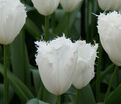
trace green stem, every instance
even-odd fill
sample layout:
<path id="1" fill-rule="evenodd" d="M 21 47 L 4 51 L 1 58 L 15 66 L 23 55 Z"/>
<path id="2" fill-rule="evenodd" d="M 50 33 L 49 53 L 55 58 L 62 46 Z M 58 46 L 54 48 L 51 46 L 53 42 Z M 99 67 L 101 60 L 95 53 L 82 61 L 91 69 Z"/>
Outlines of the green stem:
<path id="1" fill-rule="evenodd" d="M 66 33 L 66 37 L 69 37 L 70 27 L 70 13 L 67 12 L 67 28 Z"/>
<path id="2" fill-rule="evenodd" d="M 52 23 L 51 21 L 53 33 L 55 32 L 55 13 L 53 13 L 52 16 Z"/>
<path id="3" fill-rule="evenodd" d="M 110 92 L 112 85 L 112 81 L 113 83 L 114 78 L 116 75 L 118 67 L 116 65 L 115 68 L 110 81 L 109 84 L 108 88 L 106 92 L 104 102 L 105 102 Z"/>
<path id="4" fill-rule="evenodd" d="M 79 104 L 79 100 L 80 94 L 80 90 L 77 89 L 77 93 L 75 101 L 75 104 Z"/>
<path id="5" fill-rule="evenodd" d="M 4 45 L 4 104 L 8 104 L 8 84 L 7 75 L 8 63 L 7 50 L 8 46 L 6 45 Z"/>
<path id="6" fill-rule="evenodd" d="M 44 37 L 45 41 L 48 41 L 49 37 L 48 35 L 49 33 L 49 16 L 45 16 L 45 36 Z"/>
<path id="7" fill-rule="evenodd" d="M 57 95 L 57 99 L 56 104 L 61 104 L 61 96 L 59 95 L 58 97 Z"/>
<path id="8" fill-rule="evenodd" d="M 101 43 L 99 49 L 99 53 L 98 58 L 99 56 L 98 60 L 97 71 L 96 84 L 96 100 L 98 101 L 100 97 L 100 80 L 101 74 L 101 70 L 102 66 L 101 68 L 102 56 L 103 49 L 101 45 Z"/>

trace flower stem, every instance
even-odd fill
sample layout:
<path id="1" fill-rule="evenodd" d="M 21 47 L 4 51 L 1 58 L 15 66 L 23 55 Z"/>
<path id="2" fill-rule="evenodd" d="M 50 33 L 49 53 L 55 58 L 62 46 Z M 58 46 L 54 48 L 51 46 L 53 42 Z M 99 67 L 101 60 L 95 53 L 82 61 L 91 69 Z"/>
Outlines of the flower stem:
<path id="1" fill-rule="evenodd" d="M 58 97 L 57 95 L 57 99 L 56 104 L 61 104 L 61 96 L 59 95 Z"/>
<path id="2" fill-rule="evenodd" d="M 69 37 L 70 27 L 70 13 L 67 12 L 67 28 L 66 33 L 66 37 Z"/>
<path id="3" fill-rule="evenodd" d="M 45 34 L 44 38 L 47 42 L 49 38 L 48 34 L 49 32 L 49 16 L 45 16 L 45 32 L 44 36 Z"/>
<path id="4" fill-rule="evenodd" d="M 51 21 L 53 33 L 55 32 L 55 13 L 53 13 L 52 16 L 52 23 Z"/>
<path id="5" fill-rule="evenodd" d="M 113 83 L 114 78 L 116 75 L 118 67 L 116 65 L 115 68 L 110 81 L 109 84 L 108 88 L 106 92 L 104 102 L 105 102 L 110 92 L 112 85 L 112 81 Z"/>
<path id="6" fill-rule="evenodd" d="M 7 50 L 8 46 L 6 45 L 4 45 L 4 104 L 8 104 L 8 84 L 7 75 L 8 63 Z"/>
<path id="7" fill-rule="evenodd" d="M 77 94 L 75 100 L 75 104 L 79 104 L 80 90 L 78 88 L 77 90 Z"/>

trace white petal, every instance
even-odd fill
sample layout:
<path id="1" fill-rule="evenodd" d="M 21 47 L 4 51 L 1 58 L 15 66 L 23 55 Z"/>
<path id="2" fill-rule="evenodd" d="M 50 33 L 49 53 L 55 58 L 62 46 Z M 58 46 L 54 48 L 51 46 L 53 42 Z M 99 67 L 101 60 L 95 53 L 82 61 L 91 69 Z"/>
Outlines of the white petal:
<path id="1" fill-rule="evenodd" d="M 84 41 L 77 41 L 76 44 L 78 44 L 78 53 L 77 58 L 78 56 L 77 60 L 76 69 L 74 75 L 73 81 L 73 85 L 78 89 L 80 89 L 85 86 L 93 79 L 94 75 L 94 66 L 97 52 L 96 51 L 98 47 L 97 43 L 95 46 L 93 46 L 90 44 L 86 44 L 86 42 Z"/>
<path id="2" fill-rule="evenodd" d="M 82 0 L 61 0 L 61 2 L 60 0 L 61 4 L 65 11 L 70 12 L 71 12 L 79 5 Z"/>
<path id="3" fill-rule="evenodd" d="M 71 86 L 72 82 L 72 77 L 75 66 L 76 59 L 75 55 L 76 49 L 75 44 L 72 43 L 69 39 L 65 39 L 65 37 L 61 37 L 54 40 L 49 42 L 50 43 L 43 42 L 39 42 L 37 43 L 39 47 L 38 48 L 38 54 L 36 56 L 36 61 L 39 68 L 41 78 L 46 88 L 52 93 L 56 95 L 59 95 L 65 92 Z"/>
<path id="4" fill-rule="evenodd" d="M 0 43 L 3 44 L 8 44 L 12 42 L 16 37 L 18 35 L 22 28 L 25 23 L 26 19 L 26 13 L 25 8 L 23 4 L 21 4 L 19 0 L 0 0 Z"/>
<path id="5" fill-rule="evenodd" d="M 39 13 L 46 16 L 52 14 L 57 7 L 58 7 L 60 0 L 32 0 L 33 3 L 35 8 L 37 9 Z"/>
<path id="6" fill-rule="evenodd" d="M 118 13 L 114 11 L 114 12 L 106 14 L 101 14 L 98 18 L 98 31 L 100 38 L 102 44 L 105 50 L 109 56 L 110 58 L 116 65 L 121 66 L 121 57 L 120 53 L 121 49 L 121 44 L 120 46 L 121 42 L 121 17 L 120 13 Z"/>
<path id="7" fill-rule="evenodd" d="M 121 8 L 121 0 L 98 0 L 98 3 L 101 9 L 104 10 L 120 10 Z"/>

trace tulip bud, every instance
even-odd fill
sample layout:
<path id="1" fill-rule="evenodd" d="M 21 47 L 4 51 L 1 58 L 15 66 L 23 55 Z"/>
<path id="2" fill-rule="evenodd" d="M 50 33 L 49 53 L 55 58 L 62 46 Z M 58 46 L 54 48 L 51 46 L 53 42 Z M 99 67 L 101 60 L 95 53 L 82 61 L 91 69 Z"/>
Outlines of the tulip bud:
<path id="1" fill-rule="evenodd" d="M 63 8 L 66 12 L 71 12 L 79 5 L 82 0 L 62 0 L 60 1 Z"/>
<path id="2" fill-rule="evenodd" d="M 45 16 L 52 14 L 57 7 L 58 7 L 60 0 L 32 0 L 33 3 L 35 8 L 37 9 L 39 13 Z"/>
<path id="3" fill-rule="evenodd" d="M 98 17 L 98 31 L 102 45 L 105 50 L 112 61 L 112 63 L 113 61 L 116 65 L 121 66 L 121 14 L 115 11 L 113 12 L 111 12 L 106 15 L 107 14 L 101 13 Z"/>
<path id="4" fill-rule="evenodd" d="M 26 17 L 26 13 L 24 5 L 22 3 L 21 4 L 19 0 L 0 0 L 0 43 L 3 44 L 10 44 L 14 40 L 21 30 L 23 26 L 25 23 Z"/>
<path id="5" fill-rule="evenodd" d="M 98 3 L 101 9 L 104 10 L 121 10 L 121 0 L 98 0 Z"/>
<path id="6" fill-rule="evenodd" d="M 53 40 L 49 42 L 45 42 L 39 41 L 41 42 L 36 42 L 38 49 L 36 57 L 36 62 L 38 66 L 41 78 L 42 81 L 44 85 L 47 89 L 47 90 L 56 95 L 60 95 L 67 91 L 70 86 L 71 86 L 72 82 L 73 74 L 75 66 L 76 58 L 75 56 L 76 52 L 76 48 L 75 44 L 72 43 L 70 39 L 66 39 L 63 35 L 63 37 L 59 37 L 54 40 Z"/>
<path id="7" fill-rule="evenodd" d="M 78 45 L 77 52 L 77 59 L 76 66 L 75 70 L 76 69 L 74 73 L 73 84 L 77 89 L 80 89 L 86 86 L 93 78 L 95 74 L 94 69 L 95 60 L 97 55 L 97 51 L 96 53 L 98 47 L 97 43 L 95 46 L 93 46 L 90 44 L 86 44 L 86 42 L 84 41 L 77 41 L 76 44 Z"/>

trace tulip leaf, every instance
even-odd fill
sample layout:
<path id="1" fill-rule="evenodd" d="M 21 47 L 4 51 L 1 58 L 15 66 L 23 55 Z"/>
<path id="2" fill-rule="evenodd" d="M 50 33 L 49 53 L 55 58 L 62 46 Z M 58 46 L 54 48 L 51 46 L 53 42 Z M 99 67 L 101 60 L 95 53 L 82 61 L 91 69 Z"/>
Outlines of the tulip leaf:
<path id="1" fill-rule="evenodd" d="M 112 71 L 113 70 L 110 70 L 114 68 L 114 64 L 112 64 L 110 65 L 102 72 L 101 76 L 101 80 L 103 80 L 107 74 L 110 74 L 108 73 Z"/>
<path id="2" fill-rule="evenodd" d="M 48 104 L 50 103 L 46 103 L 35 98 L 34 98 L 30 100 L 25 104 Z"/>
<path id="3" fill-rule="evenodd" d="M 19 79 L 25 83 L 26 83 L 26 85 L 30 86 L 31 81 L 30 80 L 30 72 L 29 63 L 28 56 L 27 52 L 26 47 L 24 36 L 24 34 L 25 36 L 24 31 L 21 31 L 19 35 L 16 39 L 11 45 L 11 57 L 12 65 L 13 73 L 15 73 L 15 74 Z"/>
<path id="4" fill-rule="evenodd" d="M 30 90 L 25 86 L 27 85 L 23 85 L 25 84 L 20 80 L 12 73 L 8 71 L 7 75 L 8 73 L 8 79 L 10 84 L 14 90 L 15 92 L 20 98 L 23 102 L 25 102 L 34 97 Z M 1 64 L 0 67 L 0 72 L 3 76 L 3 68 Z"/>
<path id="5" fill-rule="evenodd" d="M 91 88 L 90 85 L 87 85 L 87 86 L 81 89 L 80 92 L 80 103 L 83 104 L 96 104 L 96 102 Z M 87 99 L 88 99 L 88 100 L 87 101 Z"/>
<path id="6" fill-rule="evenodd" d="M 43 101 L 45 101 L 51 104 L 56 104 L 56 101 L 57 97 L 49 92 L 44 88 L 43 97 Z"/>
<path id="7" fill-rule="evenodd" d="M 121 100 L 121 84 L 107 97 L 107 98 L 105 102 L 105 104 L 120 104 Z"/>
<path id="8" fill-rule="evenodd" d="M 20 41 L 24 41 L 22 39 L 22 35 L 21 37 L 22 33 L 21 32 L 12 44 L 11 44 L 10 48 L 11 52 L 11 56 L 12 68 L 13 72 L 20 80 L 24 82 L 25 81 L 24 78 L 25 80 L 24 75 L 25 71 L 24 73 L 25 68 L 24 70 L 23 54 L 24 54 L 23 51 L 23 42 Z"/>
<path id="9" fill-rule="evenodd" d="M 39 72 L 40 71 L 36 69 L 32 69 L 33 80 L 36 92 L 37 94 L 39 89 L 40 88 L 41 82 Z"/>
<path id="10" fill-rule="evenodd" d="M 4 91 L 3 93 L 4 89 L 4 85 L 2 84 L 0 84 L 0 104 L 3 104 L 3 95 Z M 10 85 L 8 91 L 9 91 L 8 95 L 9 93 L 8 97 L 9 95 L 8 100 L 9 104 L 14 94 L 14 92 L 12 88 L 11 87 Z"/>
<path id="11" fill-rule="evenodd" d="M 40 39 L 41 33 L 39 29 L 33 21 L 29 18 L 27 18 L 25 26 L 26 30 L 30 33 L 31 36 L 33 36 L 33 38 L 38 39 L 36 40 Z"/>
<path id="12" fill-rule="evenodd" d="M 39 89 L 38 96 L 38 98 L 51 104 L 56 104 L 56 101 L 57 97 L 46 90 L 46 89 L 42 83 L 41 84 L 41 85 Z"/>
<path id="13" fill-rule="evenodd" d="M 62 35 L 63 32 L 64 34 L 67 28 L 64 27 L 67 25 L 67 16 L 66 12 L 65 12 L 62 10 L 57 10 L 56 13 L 56 15 L 60 15 L 56 17 L 56 21 L 57 19 L 59 23 L 58 24 L 55 29 L 55 33 L 61 35 Z M 72 12 L 70 16 L 70 27 L 69 27 L 70 29 L 77 18 L 77 14 L 79 13 L 79 8 L 78 8 Z"/>

